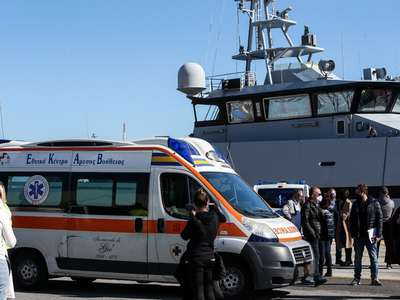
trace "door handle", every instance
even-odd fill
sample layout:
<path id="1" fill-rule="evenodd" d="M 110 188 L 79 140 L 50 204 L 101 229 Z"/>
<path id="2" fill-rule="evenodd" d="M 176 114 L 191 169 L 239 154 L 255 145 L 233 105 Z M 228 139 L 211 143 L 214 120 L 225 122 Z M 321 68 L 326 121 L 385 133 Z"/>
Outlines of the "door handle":
<path id="1" fill-rule="evenodd" d="M 134 228 L 136 233 L 142 233 L 143 231 L 143 219 L 141 218 L 137 218 L 136 220 L 135 218 L 134 224 Z"/>
<path id="2" fill-rule="evenodd" d="M 164 218 L 159 218 L 157 221 L 157 229 L 158 233 L 165 233 L 166 229 L 166 222 Z"/>

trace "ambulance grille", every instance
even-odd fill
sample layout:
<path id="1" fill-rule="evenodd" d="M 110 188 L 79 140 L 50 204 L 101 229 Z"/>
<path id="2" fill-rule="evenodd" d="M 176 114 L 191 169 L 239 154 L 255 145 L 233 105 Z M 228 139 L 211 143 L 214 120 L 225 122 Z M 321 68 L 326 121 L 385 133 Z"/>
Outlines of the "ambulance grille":
<path id="1" fill-rule="evenodd" d="M 300 263 L 311 260 L 312 258 L 311 248 L 307 246 L 303 247 L 295 248 L 292 250 L 295 258 L 296 263 Z"/>

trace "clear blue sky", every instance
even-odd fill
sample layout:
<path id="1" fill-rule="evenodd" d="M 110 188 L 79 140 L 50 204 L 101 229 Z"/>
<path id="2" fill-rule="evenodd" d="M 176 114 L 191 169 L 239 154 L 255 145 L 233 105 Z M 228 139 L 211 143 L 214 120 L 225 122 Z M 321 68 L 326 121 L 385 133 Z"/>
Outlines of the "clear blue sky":
<path id="1" fill-rule="evenodd" d="M 122 140 L 122 123 L 126 123 L 128 140 L 166 134 L 175 137 L 186 136 L 192 132 L 194 119 L 192 106 L 184 94 L 177 91 L 177 72 L 184 63 L 193 61 L 205 67 L 206 76 L 244 70 L 244 65 L 231 60 L 231 56 L 238 53 L 237 3 L 232 0 L 183 0 L 166 1 L 79 0 L 0 0 L 0 91 L 5 135 L 5 139 L 36 141 L 66 138 L 86 138 L 95 133 L 99 139 Z M 314 0 L 277 0 L 276 9 L 282 10 L 291 5 L 290 18 L 299 24 L 288 31 L 294 44 L 300 44 L 305 25 L 309 25 L 311 34 L 317 34 L 317 46 L 325 48 L 325 52 L 314 56 L 314 60 L 333 59 L 336 63 L 336 75 L 342 78 L 342 34 L 344 43 L 345 79 L 360 79 L 359 56 L 362 68 L 375 67 L 385 67 L 389 75 L 396 76 L 396 56 L 400 64 L 399 16 L 400 0 L 371 1 L 351 0 L 326 1 Z M 247 17 L 240 12 L 240 43 L 246 45 Z M 218 36 L 223 3 L 224 7 L 219 41 Z M 280 39 L 275 36 L 275 47 L 282 45 Z M 258 78 L 264 78 L 264 74 L 258 74 Z M 258 62 L 259 70 L 264 63 Z M 208 46 L 210 28 L 210 42 Z"/>

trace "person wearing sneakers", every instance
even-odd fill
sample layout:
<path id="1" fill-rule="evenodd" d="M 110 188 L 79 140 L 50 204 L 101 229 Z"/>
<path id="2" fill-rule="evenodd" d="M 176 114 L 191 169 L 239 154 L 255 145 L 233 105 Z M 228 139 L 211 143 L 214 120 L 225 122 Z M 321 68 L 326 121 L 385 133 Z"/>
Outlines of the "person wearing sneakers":
<path id="1" fill-rule="evenodd" d="M 326 232 L 326 224 L 321 210 L 318 203 L 322 201 L 322 195 L 320 189 L 316 187 L 311 187 L 309 193 L 309 200 L 305 202 L 301 210 L 301 225 L 305 239 L 310 243 L 313 249 L 315 261 L 314 286 L 316 287 L 328 281 L 327 279 L 322 277 L 319 271 L 319 262 L 320 258 L 319 245 L 319 241 L 321 237 L 322 232 Z"/>
<path id="2" fill-rule="evenodd" d="M 350 215 L 350 232 L 354 242 L 355 257 L 354 264 L 355 275 L 351 285 L 356 285 L 360 284 L 362 264 L 362 258 L 365 245 L 367 248 L 370 260 L 371 282 L 372 285 L 383 285 L 378 278 L 378 268 L 377 245 L 382 236 L 383 218 L 382 211 L 379 202 L 371 196 L 368 196 L 368 187 L 364 184 L 359 184 L 356 188 L 356 201 L 353 203 Z"/>

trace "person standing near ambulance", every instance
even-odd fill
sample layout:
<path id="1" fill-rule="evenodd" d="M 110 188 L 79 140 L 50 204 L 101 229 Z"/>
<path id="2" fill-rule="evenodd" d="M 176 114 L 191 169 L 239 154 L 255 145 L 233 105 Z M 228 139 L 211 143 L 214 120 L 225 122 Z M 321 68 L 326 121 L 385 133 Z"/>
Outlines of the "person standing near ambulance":
<path id="1" fill-rule="evenodd" d="M 195 194 L 193 200 L 195 211 L 192 211 L 192 215 L 183 231 L 181 233 L 181 237 L 185 240 L 189 240 L 187 247 L 186 260 L 190 281 L 195 300 L 214 300 L 215 298 L 212 285 L 212 272 L 215 260 L 214 255 L 214 249 L 210 246 L 210 239 L 213 243 L 217 236 L 220 220 L 216 213 L 212 210 L 208 210 L 209 199 L 207 194 L 201 187 Z"/>
<path id="2" fill-rule="evenodd" d="M 16 242 L 16 238 L 12 229 L 10 221 L 11 217 L 11 212 L 5 208 L 6 202 L 6 195 L 4 185 L 0 181 L 0 195 L 1 199 L 0 204 L 0 227 L 1 231 L 0 248 L 0 300 L 7 299 L 7 296 L 14 298 L 14 293 L 12 288 L 11 294 L 9 294 L 10 280 L 10 267 L 11 267 L 8 263 L 7 250 L 7 246 L 11 248 L 15 246 Z"/>
<path id="3" fill-rule="evenodd" d="M 320 255 L 319 246 L 319 242 L 321 238 L 327 230 L 327 227 L 321 210 L 318 204 L 322 201 L 322 195 L 320 189 L 316 187 L 311 187 L 309 194 L 310 194 L 309 199 L 303 206 L 301 212 L 301 223 L 305 239 L 310 243 L 312 247 L 314 252 L 315 266 L 314 281 L 315 287 L 327 282 L 327 279 L 322 277 L 319 266 Z"/>
<path id="4" fill-rule="evenodd" d="M 303 190 L 299 188 L 295 188 L 293 192 L 293 196 L 291 200 L 290 198 L 287 203 L 283 206 L 282 211 L 284 217 L 295 225 L 300 232 L 301 232 L 301 205 L 303 201 Z"/>

